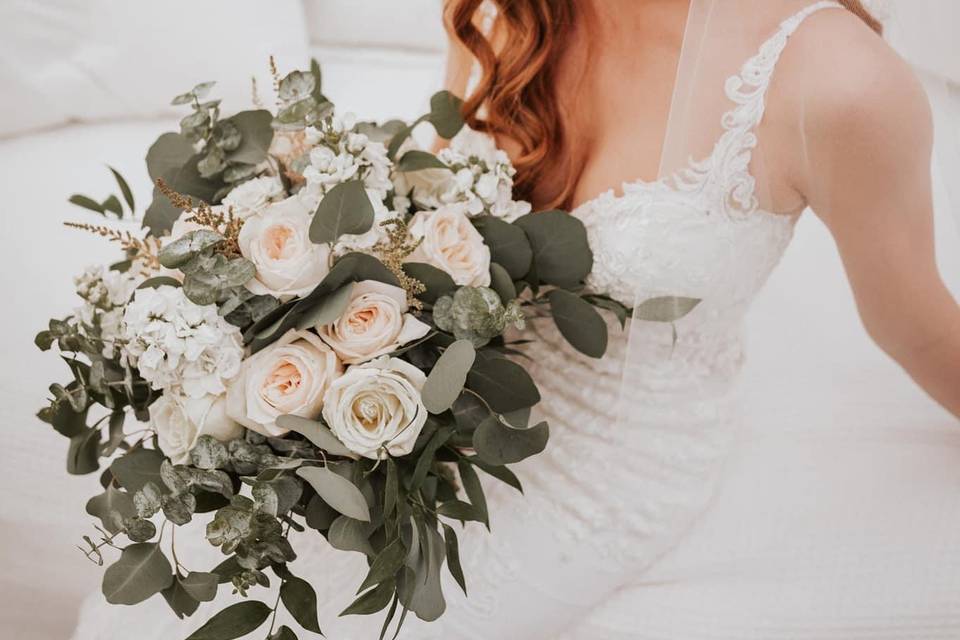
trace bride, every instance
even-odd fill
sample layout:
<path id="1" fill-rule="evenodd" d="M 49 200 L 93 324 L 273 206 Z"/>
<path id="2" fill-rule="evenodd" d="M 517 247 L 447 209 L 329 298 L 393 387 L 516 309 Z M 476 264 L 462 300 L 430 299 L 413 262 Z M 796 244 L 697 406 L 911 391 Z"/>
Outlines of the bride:
<path id="1" fill-rule="evenodd" d="M 408 619 L 400 636 L 418 640 L 500 638 L 514 640 L 960 638 L 960 554 L 948 553 L 960 516 L 957 500 L 938 505 L 943 522 L 909 521 L 910 505 L 926 496 L 905 494 L 899 529 L 930 528 L 928 547 L 885 552 L 897 531 L 868 536 L 869 504 L 841 504 L 829 512 L 834 519 L 796 517 L 832 500 L 827 494 L 780 497 L 764 487 L 787 486 L 784 468 L 743 455 L 753 444 L 740 438 L 737 380 L 742 361 L 741 327 L 748 306 L 785 251 L 800 213 L 808 207 L 827 225 L 837 244 L 864 324 L 871 337 L 947 410 L 960 416 L 960 309 L 940 279 L 934 259 L 930 165 L 932 133 L 926 97 L 909 68 L 879 37 L 880 24 L 856 1 L 734 0 L 499 0 L 492 12 L 479 0 L 447 0 L 446 17 L 453 41 L 447 85 L 468 98 L 464 109 L 471 127 L 493 136 L 513 156 L 520 193 L 538 208 L 567 207 L 584 222 L 595 255 L 588 286 L 629 304 L 660 294 L 682 294 L 703 301 L 674 327 L 635 320 L 624 331 L 612 320 L 608 356 L 595 361 L 572 351 L 551 325 L 533 323 L 539 337 L 526 351 L 553 431 L 547 452 L 518 466 L 525 495 L 501 485 L 488 487 L 495 536 L 469 526 L 462 544 L 469 597 L 446 584 L 447 612 L 434 624 Z M 379 617 L 336 617 L 354 596 L 336 587 L 358 582 L 367 568 L 360 554 L 331 553 L 320 536 L 301 536 L 298 567 L 318 588 L 321 627 L 332 640 L 377 638 Z M 197 624 L 176 621 L 155 597 L 155 613 L 109 608 L 96 597 L 85 607 L 76 639 L 185 637 Z M 858 526 L 864 521 L 861 541 L 838 537 L 839 522 Z M 830 473 L 816 460 L 796 480 Z M 227 593 L 192 619 L 203 620 L 224 605 Z"/>

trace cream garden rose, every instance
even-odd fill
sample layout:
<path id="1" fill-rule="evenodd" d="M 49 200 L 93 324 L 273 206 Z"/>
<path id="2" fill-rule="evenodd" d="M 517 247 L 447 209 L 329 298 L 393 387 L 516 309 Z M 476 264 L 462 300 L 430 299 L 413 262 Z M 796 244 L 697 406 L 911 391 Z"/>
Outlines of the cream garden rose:
<path id="1" fill-rule="evenodd" d="M 170 392 L 163 395 L 150 406 L 150 421 L 157 434 L 161 451 L 175 464 L 185 464 L 189 462 L 189 454 L 196 444 L 200 435 L 209 435 L 221 441 L 226 441 L 243 435 L 243 428 L 228 416 L 225 411 L 226 403 L 225 396 L 208 394 L 195 399 Z"/>
<path id="2" fill-rule="evenodd" d="M 383 356 L 372 361 L 349 367 L 346 373 L 331 384 L 324 398 L 322 415 L 328 426 L 347 448 L 361 456 L 373 459 L 383 457 L 385 452 L 392 456 L 401 456 L 410 454 L 427 418 L 427 411 L 422 401 L 421 391 L 427 377 L 420 369 L 400 359 Z"/>
<path id="3" fill-rule="evenodd" d="M 298 198 L 294 196 L 267 206 L 262 212 L 247 219 L 242 228 L 238 238 L 241 254 L 256 266 L 256 276 L 247 283 L 246 287 L 255 294 L 267 294 L 286 300 L 309 293 L 329 272 L 329 249 L 326 245 L 313 243 L 308 236 L 312 212 Z"/>
<path id="4" fill-rule="evenodd" d="M 279 178 L 272 176 L 262 176 L 246 181 L 232 190 L 223 198 L 222 203 L 224 207 L 229 207 L 238 218 L 245 220 L 251 216 L 261 212 L 271 203 L 280 200 L 284 194 L 284 188 Z"/>
<path id="5" fill-rule="evenodd" d="M 324 395 L 331 383 L 343 373 L 342 365 L 334 352 L 312 332 L 291 330 L 278 341 L 244 361 L 241 372 L 227 390 L 227 414 L 245 427 L 268 436 L 282 436 L 289 431 L 277 426 L 276 420 L 279 415 L 290 414 L 312 419 L 320 416 Z"/>
<path id="6" fill-rule="evenodd" d="M 475 229 L 466 214 L 465 205 L 447 205 L 432 211 L 421 211 L 414 215 L 409 224 L 410 233 L 414 238 L 422 239 L 416 251 L 411 254 L 408 260 L 412 262 L 426 262 L 448 273 L 457 285 L 472 286 L 488 286 L 490 282 L 490 251 L 479 232 Z"/>
<path id="7" fill-rule="evenodd" d="M 407 296 L 405 290 L 399 287 L 377 281 L 369 280 L 354 284 L 350 296 L 350 300 L 341 316 L 334 323 L 316 326 L 320 338 L 331 347 L 345 364 L 360 363 L 391 352 L 403 345 L 425 336 L 430 330 L 429 326 L 408 313 Z"/>

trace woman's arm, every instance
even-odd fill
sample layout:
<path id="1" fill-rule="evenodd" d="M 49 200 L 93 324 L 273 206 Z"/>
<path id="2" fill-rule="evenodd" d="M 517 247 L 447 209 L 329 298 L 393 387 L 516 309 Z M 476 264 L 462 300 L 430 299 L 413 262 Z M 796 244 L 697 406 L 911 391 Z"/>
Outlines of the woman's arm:
<path id="1" fill-rule="evenodd" d="M 874 34 L 840 24 L 844 45 L 841 56 L 834 49 L 831 70 L 805 89 L 810 98 L 804 109 L 803 129 L 806 156 L 801 189 L 814 211 L 822 218 L 834 236 L 852 286 L 861 318 L 870 336 L 916 380 L 934 399 L 960 417 L 960 307 L 942 281 L 935 261 L 931 172 L 932 122 L 925 93 L 908 66 Z"/>

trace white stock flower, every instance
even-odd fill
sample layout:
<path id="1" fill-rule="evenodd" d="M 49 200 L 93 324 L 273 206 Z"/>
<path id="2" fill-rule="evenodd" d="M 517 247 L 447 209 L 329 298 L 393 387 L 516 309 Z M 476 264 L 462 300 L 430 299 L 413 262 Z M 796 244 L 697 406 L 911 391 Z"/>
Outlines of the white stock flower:
<path id="1" fill-rule="evenodd" d="M 350 301 L 341 315 L 334 323 L 315 327 L 321 339 L 331 347 L 345 364 L 360 363 L 394 351 L 401 346 L 425 336 L 430 330 L 429 326 L 408 313 L 408 308 L 406 291 L 399 287 L 377 281 L 369 280 L 353 284 Z"/>
<path id="2" fill-rule="evenodd" d="M 311 211 L 315 210 L 323 196 L 337 185 L 352 179 L 361 179 L 366 188 L 376 196 L 370 199 L 382 201 L 393 187 L 391 176 L 392 163 L 387 156 L 386 147 L 380 142 L 371 141 L 366 135 L 352 131 L 355 122 L 351 119 L 341 121 L 336 118 L 315 133 L 319 142 L 309 153 L 309 164 L 302 172 L 307 185 L 297 194 Z"/>
<path id="3" fill-rule="evenodd" d="M 243 428 L 227 416 L 225 409 L 226 403 L 224 395 L 209 394 L 196 398 L 184 397 L 174 393 L 166 393 L 151 404 L 149 411 L 151 424 L 157 433 L 161 451 L 175 464 L 185 464 L 189 462 L 189 452 L 193 449 L 200 435 L 209 435 L 221 441 L 226 441 L 243 435 Z"/>
<path id="4" fill-rule="evenodd" d="M 329 386 L 342 372 L 342 366 L 334 352 L 312 332 L 291 330 L 279 340 L 244 361 L 241 373 L 231 384 L 227 392 L 227 414 L 245 427 L 268 436 L 282 436 L 288 431 L 277 426 L 276 420 L 279 415 L 290 414 L 313 419 L 319 417 L 324 395 Z"/>
<path id="5" fill-rule="evenodd" d="M 216 305 L 198 305 L 190 301 L 179 287 L 162 286 L 155 288 L 138 289 L 124 311 L 121 335 L 126 342 L 124 351 L 143 377 L 155 389 L 176 389 L 194 398 L 209 394 L 219 394 L 226 390 L 225 383 L 239 372 L 243 351 L 240 330 L 219 315 Z"/>
<path id="6" fill-rule="evenodd" d="M 511 222 L 531 211 L 529 202 L 513 200 L 513 178 L 516 172 L 506 153 L 497 147 L 491 136 L 464 127 L 451 141 L 449 146 L 441 150 L 436 156 L 452 170 L 430 169 L 408 173 L 406 179 L 412 189 L 413 200 L 426 207 L 434 208 L 447 204 L 462 203 L 470 216 L 488 214 Z"/>
<path id="7" fill-rule="evenodd" d="M 284 189 L 280 180 L 272 176 L 264 176 L 251 179 L 241 184 L 229 192 L 222 200 L 222 206 L 232 208 L 235 216 L 244 220 L 255 214 L 262 212 L 270 203 L 278 201 L 284 197 Z"/>
<path id="8" fill-rule="evenodd" d="M 246 219 L 238 238 L 241 254 L 256 266 L 256 276 L 244 285 L 254 294 L 269 294 L 284 300 L 308 293 L 325 277 L 329 270 L 329 247 L 311 242 L 309 235 L 311 214 L 295 196 L 267 206 L 263 212 Z"/>
<path id="9" fill-rule="evenodd" d="M 369 362 L 349 367 L 345 374 L 332 383 L 324 398 L 323 418 L 332 431 L 348 449 L 362 456 L 373 459 L 384 456 L 384 451 L 393 457 L 410 454 L 428 416 L 422 401 L 421 392 L 426 376 L 420 369 L 403 360 L 383 356 Z"/>
<path id="10" fill-rule="evenodd" d="M 490 285 L 490 252 L 481 235 L 473 226 L 466 214 L 464 204 L 444 206 L 432 211 L 420 211 L 411 218 L 409 225 L 411 237 L 422 240 L 416 250 L 408 257 L 407 261 L 428 263 L 449 274 L 457 285 L 486 286 Z"/>
<path id="11" fill-rule="evenodd" d="M 85 302 L 75 310 L 75 317 L 80 321 L 83 334 L 102 340 L 102 351 L 105 357 L 112 357 L 117 338 L 119 337 L 124 308 L 137 286 L 143 282 L 145 277 L 139 269 L 131 268 L 124 272 L 108 269 L 99 265 L 88 267 L 83 273 L 74 279 L 77 293 Z"/>

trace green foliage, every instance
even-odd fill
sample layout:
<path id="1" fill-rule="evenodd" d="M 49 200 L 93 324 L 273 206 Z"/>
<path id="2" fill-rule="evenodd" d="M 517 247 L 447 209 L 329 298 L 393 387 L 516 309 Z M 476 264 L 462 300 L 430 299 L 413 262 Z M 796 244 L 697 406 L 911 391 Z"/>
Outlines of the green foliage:
<path id="1" fill-rule="evenodd" d="M 278 87 L 278 98 L 281 104 L 272 126 L 282 130 L 296 130 L 316 125 L 333 113 L 333 104 L 322 94 L 322 77 L 320 67 L 316 60 L 311 60 L 310 71 L 292 71 L 280 80 Z"/>
<path id="2" fill-rule="evenodd" d="M 467 379 L 467 387 L 475 392 L 497 413 L 506 413 L 534 406 L 540 399 L 540 394 L 530 376 L 522 366 L 510 360 L 494 357 L 477 357 Z"/>
<path id="3" fill-rule="evenodd" d="M 607 345 L 607 327 L 603 319 L 591 304 L 579 296 L 563 289 L 553 289 L 547 295 L 554 321 L 564 338 L 577 350 L 590 357 L 599 358 L 604 355 Z"/>
<path id="4" fill-rule="evenodd" d="M 304 297 L 279 306 L 256 322 L 245 331 L 244 338 L 254 352 L 270 344 L 298 324 L 305 315 L 315 312 L 317 307 L 326 304 L 327 298 L 349 283 L 367 280 L 375 280 L 398 286 L 399 282 L 394 274 L 375 257 L 361 253 L 348 253 L 338 259 L 324 279 L 311 293 Z"/>
<path id="5" fill-rule="evenodd" d="M 309 231 L 310 240 L 319 244 L 333 244 L 343 234 L 363 234 L 372 227 L 374 220 L 374 210 L 372 204 L 361 180 L 349 180 L 335 186 L 323 197 L 312 219 Z"/>
<path id="6" fill-rule="evenodd" d="M 307 630 L 317 634 L 322 634 L 317 617 L 317 598 L 313 587 L 303 579 L 290 575 L 284 579 L 280 589 L 280 597 L 283 604 L 300 626 Z"/>
<path id="7" fill-rule="evenodd" d="M 397 162 L 396 169 L 402 172 L 414 172 L 429 169 L 434 169 L 449 170 L 450 168 L 433 154 L 425 151 L 417 150 L 409 150 Z"/>
<path id="8" fill-rule="evenodd" d="M 331 455 L 355 458 L 355 454 L 345 447 L 326 425 L 321 422 L 292 415 L 282 415 L 277 418 L 277 425 L 282 428 L 291 430 L 304 436 L 320 449 Z"/>
<path id="9" fill-rule="evenodd" d="M 403 269 L 406 274 L 422 283 L 426 290 L 417 296 L 422 301 L 429 304 L 435 303 L 438 298 L 452 293 L 456 290 L 457 285 L 449 274 L 429 264 L 412 262 L 403 263 Z"/>
<path id="10" fill-rule="evenodd" d="M 682 318 L 692 311 L 700 303 L 699 299 L 680 297 L 659 297 L 646 300 L 637 306 L 633 312 L 633 318 L 641 320 L 660 322 L 674 322 Z"/>
<path id="11" fill-rule="evenodd" d="M 528 214 L 516 220 L 514 224 L 520 227 L 526 234 L 533 251 L 533 271 L 539 282 L 567 289 L 575 288 L 580 285 L 592 269 L 593 259 L 583 224 L 580 220 L 566 212 L 556 210 Z"/>
<path id="12" fill-rule="evenodd" d="M 241 257 L 229 258 L 218 252 L 222 247 L 225 239 L 220 233 L 207 229 L 199 229 L 188 233 L 163 247 L 159 255 L 160 263 L 167 268 L 181 270 L 184 275 L 183 285 L 184 293 L 193 303 L 204 305 L 231 300 L 236 301 L 228 313 L 235 311 L 243 304 L 252 300 L 252 296 L 239 292 L 243 285 L 255 276 L 256 268 L 252 262 Z M 275 306 L 267 303 L 271 309 Z"/>
<path id="13" fill-rule="evenodd" d="M 74 194 L 67 200 L 72 204 L 105 216 L 109 213 L 113 214 L 118 220 L 126 217 L 123 207 L 117 196 L 112 194 L 100 201 L 90 197 L 78 194 Z M 127 182 L 117 170 L 108 166 L 118 186 L 129 211 L 129 217 L 133 217 L 135 213 L 135 206 L 133 194 Z"/>
<path id="14" fill-rule="evenodd" d="M 233 640 L 244 636 L 260 627 L 271 613 L 272 609 L 264 603 L 257 601 L 243 601 L 230 606 L 219 612 L 203 625 L 189 636 L 186 640 Z"/>
<path id="15" fill-rule="evenodd" d="M 496 291 L 486 287 L 476 287 L 464 286 L 456 290 L 454 294 L 440 297 L 434 304 L 433 319 L 438 328 L 449 333 L 459 340 L 468 340 L 476 347 L 482 347 L 504 331 L 510 323 L 521 328 L 524 323 L 524 317 L 518 304 L 511 300 L 505 305 Z"/>
<path id="16" fill-rule="evenodd" d="M 486 244 L 490 249 L 492 261 L 504 267 L 512 279 L 516 280 L 524 277 L 530 270 L 533 258 L 533 250 L 525 232 L 522 227 L 491 216 L 483 216 L 472 220 L 474 225 L 483 237 Z"/>
<path id="17" fill-rule="evenodd" d="M 474 433 L 473 444 L 478 456 L 489 464 L 502 465 L 519 462 L 544 450 L 549 436 L 549 429 L 546 421 L 529 428 L 516 428 L 492 415 L 480 424 Z"/>
<path id="18" fill-rule="evenodd" d="M 468 373 L 474 363 L 475 355 L 475 350 L 472 343 L 468 340 L 459 340 L 448 347 L 437 361 L 428 376 L 422 390 L 422 399 L 428 411 L 435 414 L 440 414 L 449 409 L 462 391 Z"/>
<path id="19" fill-rule="evenodd" d="M 354 519 L 366 522 L 370 522 L 370 512 L 366 499 L 354 483 L 325 467 L 302 467 L 296 470 L 297 475 L 307 481 L 317 494 L 329 505 L 342 514 Z"/>
<path id="20" fill-rule="evenodd" d="M 171 565 L 162 552 L 158 544 L 152 543 L 136 543 L 125 548 L 117 561 L 106 570 L 103 580 L 102 589 L 104 595 L 109 603 L 130 605 L 139 603 L 168 587 L 173 580 Z"/>

